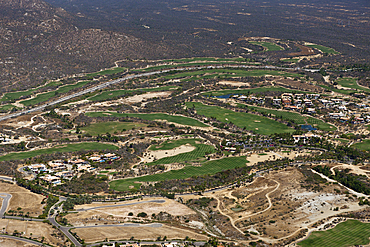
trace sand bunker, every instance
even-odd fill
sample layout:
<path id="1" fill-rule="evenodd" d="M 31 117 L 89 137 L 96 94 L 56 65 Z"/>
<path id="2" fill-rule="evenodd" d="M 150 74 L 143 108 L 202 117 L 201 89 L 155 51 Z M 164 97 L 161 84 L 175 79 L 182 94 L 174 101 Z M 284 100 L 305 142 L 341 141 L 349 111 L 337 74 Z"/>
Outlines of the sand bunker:
<path id="1" fill-rule="evenodd" d="M 229 81 L 221 81 L 217 83 L 220 84 L 225 85 L 240 86 L 250 86 L 250 83 L 241 82 Z"/>
<path id="2" fill-rule="evenodd" d="M 143 154 L 143 161 L 147 163 L 147 162 L 151 162 L 162 158 L 174 156 L 182 153 L 186 153 L 195 150 L 195 147 L 192 146 L 188 144 L 169 150 L 165 150 L 149 151 Z"/>

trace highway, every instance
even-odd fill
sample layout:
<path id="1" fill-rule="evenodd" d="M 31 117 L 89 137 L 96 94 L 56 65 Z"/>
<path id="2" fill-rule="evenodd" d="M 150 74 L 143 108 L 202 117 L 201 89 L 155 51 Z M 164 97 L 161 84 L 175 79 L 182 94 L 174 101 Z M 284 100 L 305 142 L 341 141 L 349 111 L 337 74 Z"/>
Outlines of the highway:
<path id="1" fill-rule="evenodd" d="M 309 69 L 295 68 L 288 68 L 273 66 L 261 66 L 239 65 L 219 65 L 215 66 L 214 65 L 210 66 L 193 67 L 183 68 L 179 68 L 163 70 L 159 71 L 149 72 L 133 75 L 129 75 L 122 78 L 107 82 L 101 84 L 88 89 L 83 90 L 79 92 L 66 96 L 45 104 L 26 110 L 14 113 L 0 117 L 0 121 L 3 121 L 12 118 L 16 117 L 33 112 L 40 111 L 49 106 L 55 105 L 60 103 L 85 94 L 100 90 L 115 84 L 120 83 L 127 80 L 137 78 L 154 75 L 166 73 L 173 71 L 186 71 L 208 69 L 236 68 L 253 69 L 273 69 L 286 70 L 297 71 L 301 70 L 306 71 L 314 71 Z"/>

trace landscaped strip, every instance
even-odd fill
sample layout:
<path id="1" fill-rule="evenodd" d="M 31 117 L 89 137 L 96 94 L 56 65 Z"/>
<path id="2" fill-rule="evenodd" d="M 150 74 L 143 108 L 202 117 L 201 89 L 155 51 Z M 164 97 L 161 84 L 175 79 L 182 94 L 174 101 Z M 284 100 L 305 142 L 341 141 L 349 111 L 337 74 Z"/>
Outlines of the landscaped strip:
<path id="1" fill-rule="evenodd" d="M 105 117 L 109 116 L 122 117 L 134 117 L 146 120 L 154 121 L 159 120 L 165 120 L 169 122 L 174 123 L 191 126 L 200 127 L 208 127 L 210 126 L 204 124 L 197 120 L 191 118 L 180 116 L 174 116 L 162 113 L 150 113 L 146 114 L 134 113 L 126 113 L 104 112 L 89 112 L 85 115 L 92 117 Z"/>
<path id="2" fill-rule="evenodd" d="M 266 117 L 256 115 L 248 113 L 240 112 L 236 112 L 217 106 L 210 106 L 197 102 L 187 102 L 186 106 L 190 108 L 194 107 L 198 115 L 203 115 L 208 118 L 215 118 L 219 121 L 226 123 L 232 123 L 241 128 L 245 128 L 249 130 L 259 134 L 268 135 L 276 133 L 290 133 L 294 132 L 294 129 L 290 128 L 284 124 L 270 119 Z"/>
<path id="3" fill-rule="evenodd" d="M 339 224 L 335 228 L 325 231 L 320 231 L 312 232 L 309 237 L 298 244 L 303 247 L 309 247 L 313 246 L 318 247 L 325 247 L 332 246 L 339 247 L 352 246 L 365 245 L 369 244 L 370 230 L 370 223 L 363 223 L 359 221 L 355 220 L 348 220 Z"/>
<path id="4" fill-rule="evenodd" d="M 115 180 L 110 183 L 110 188 L 114 190 L 121 191 L 128 191 L 132 189 L 130 188 L 139 189 L 141 185 L 140 181 L 141 182 L 155 182 L 167 180 L 178 179 L 184 179 L 189 178 L 193 176 L 210 175 L 215 174 L 224 170 L 233 169 L 245 166 L 247 162 L 245 155 L 240 157 L 235 157 L 225 158 L 218 160 L 210 161 L 205 163 L 201 166 L 187 166 L 182 169 L 178 170 L 172 170 L 168 172 L 129 179 Z"/>
<path id="5" fill-rule="evenodd" d="M 28 151 L 24 152 L 12 153 L 2 156 L 0 156 L 0 161 L 15 160 L 20 160 L 29 158 L 44 154 L 50 154 L 58 152 L 62 153 L 63 152 L 72 152 L 84 150 L 117 150 L 118 148 L 117 146 L 108 144 L 92 142 L 93 143 L 82 143 L 72 144 L 60 145 L 52 148 L 36 150 L 34 151 Z"/>

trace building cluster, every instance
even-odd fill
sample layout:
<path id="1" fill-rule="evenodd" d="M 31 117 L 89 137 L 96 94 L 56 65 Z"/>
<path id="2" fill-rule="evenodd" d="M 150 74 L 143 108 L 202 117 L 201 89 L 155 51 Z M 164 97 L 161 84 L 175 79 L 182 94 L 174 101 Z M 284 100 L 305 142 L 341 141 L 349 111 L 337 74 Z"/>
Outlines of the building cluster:
<path id="1" fill-rule="evenodd" d="M 102 247 L 138 247 L 142 246 L 142 244 L 138 242 L 138 243 L 129 242 L 127 243 L 114 243 L 110 245 L 105 245 L 107 244 L 102 245 Z M 160 245 L 163 247 L 181 247 L 185 246 L 185 243 L 181 243 L 174 241 L 170 241 L 172 242 L 164 242 Z M 219 246 L 222 247 L 224 246 Z"/>
<path id="2" fill-rule="evenodd" d="M 97 169 L 91 165 L 93 163 L 110 162 L 120 159 L 120 156 L 112 153 L 108 153 L 101 155 L 95 154 L 86 157 L 86 159 L 79 158 L 75 158 L 68 160 L 55 160 L 51 161 L 46 164 L 35 164 L 27 166 L 27 170 L 28 170 L 36 174 L 41 174 L 40 178 L 48 183 L 55 185 L 63 184 L 62 180 L 69 180 L 81 173 L 86 172 L 93 172 Z"/>
<path id="3" fill-rule="evenodd" d="M 253 95 L 231 95 L 230 98 L 235 100 L 239 100 L 251 104 L 255 104 L 261 106 L 266 105 L 266 106 L 275 108 L 304 113 L 312 115 L 322 111 L 322 115 L 332 119 L 336 119 L 342 122 L 357 124 L 366 123 L 370 123 L 370 118 L 369 105 L 363 102 L 353 102 L 350 98 L 342 99 L 334 98 L 330 96 L 323 96 L 319 94 L 307 94 L 299 93 L 295 94 L 291 93 L 282 93 L 281 95 L 276 97 L 268 96 L 263 96 L 257 97 Z"/>
<path id="4" fill-rule="evenodd" d="M 250 139 L 252 140 L 238 141 L 233 141 L 227 140 L 226 143 L 221 143 L 221 147 L 222 149 L 231 153 L 235 153 L 236 152 L 238 148 L 240 149 L 244 149 L 263 148 L 267 148 L 276 146 L 272 139 L 266 139 L 256 140 Z"/>

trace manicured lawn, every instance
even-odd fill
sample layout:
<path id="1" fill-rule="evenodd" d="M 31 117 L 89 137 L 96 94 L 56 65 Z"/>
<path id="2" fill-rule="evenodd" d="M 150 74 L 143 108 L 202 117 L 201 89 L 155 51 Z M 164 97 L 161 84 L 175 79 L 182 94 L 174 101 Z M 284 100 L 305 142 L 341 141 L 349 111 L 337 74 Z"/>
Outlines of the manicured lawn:
<path id="1" fill-rule="evenodd" d="M 166 120 L 169 122 L 192 126 L 203 127 L 209 127 L 209 126 L 194 119 L 181 116 L 174 116 L 162 113 L 141 114 L 137 113 L 125 113 L 105 112 L 90 112 L 85 114 L 88 116 L 93 117 L 102 117 L 112 115 L 110 116 L 123 117 L 133 117 L 140 118 L 145 120 L 149 120 L 153 121 L 158 120 Z"/>
<path id="2" fill-rule="evenodd" d="M 301 91 L 288 89 L 281 87 L 260 87 L 258 88 L 244 89 L 226 90 L 214 91 L 202 93 L 202 95 L 207 96 L 216 96 L 231 95 L 229 94 L 235 95 L 239 95 L 243 94 L 245 95 L 251 93 L 251 94 L 256 93 L 273 91 L 285 93 L 311 93 L 309 92 Z"/>
<path id="3" fill-rule="evenodd" d="M 10 104 L 6 105 L 0 106 L 0 111 L 8 111 L 16 107 L 16 106 Z"/>
<path id="4" fill-rule="evenodd" d="M 348 220 L 339 224 L 335 228 L 325 231 L 320 231 L 314 232 L 310 234 L 309 238 L 297 244 L 303 247 L 312 247 L 310 246 L 319 247 L 342 247 L 360 245 L 365 245 L 369 244 L 370 230 L 370 223 L 363 223 L 359 221 L 355 220 Z"/>
<path id="5" fill-rule="evenodd" d="M 306 116 L 302 116 L 301 114 L 293 112 L 281 111 L 270 109 L 260 108 L 262 107 L 251 106 L 247 105 L 248 109 L 253 109 L 259 112 L 264 113 L 270 114 L 274 115 L 278 117 L 282 117 L 284 119 L 292 121 L 299 125 L 302 125 L 309 124 L 319 129 L 326 131 L 336 130 L 336 127 L 322 121 L 322 120 L 315 118 Z"/>
<path id="6" fill-rule="evenodd" d="M 362 91 L 370 92 L 370 89 L 363 87 L 357 84 L 357 79 L 355 78 L 341 78 L 335 81 L 342 86 L 347 88 L 356 89 Z"/>
<path id="7" fill-rule="evenodd" d="M 363 150 L 370 151 L 370 139 L 366 139 L 368 140 L 365 140 L 359 143 L 357 143 L 353 145 L 352 146 L 358 149 Z"/>
<path id="8" fill-rule="evenodd" d="M 91 81 L 82 81 L 75 84 L 67 85 L 61 87 L 54 91 L 39 94 L 34 98 L 27 100 L 21 101 L 20 103 L 26 106 L 34 105 L 39 103 L 44 102 L 55 96 L 56 96 L 59 94 L 63 94 L 68 92 L 76 88 L 82 87 L 89 83 Z"/>
<path id="9" fill-rule="evenodd" d="M 33 94 L 37 89 L 41 89 L 53 86 L 57 86 L 63 84 L 60 82 L 55 82 L 53 81 L 43 86 L 33 89 L 32 89 L 25 91 L 10 92 L 5 94 L 1 100 L 1 101 L 14 100 L 18 99 L 22 96 L 28 96 Z"/>
<path id="10" fill-rule="evenodd" d="M 169 79 L 175 79 L 191 77 L 187 80 L 212 78 L 216 77 L 220 79 L 234 78 L 243 77 L 259 77 L 267 75 L 277 76 L 290 77 L 295 77 L 299 78 L 303 75 L 283 71 L 273 70 L 269 70 L 257 69 L 253 70 L 233 69 L 206 69 L 202 70 L 198 70 L 185 72 L 181 72 L 163 76 L 160 78 Z"/>
<path id="11" fill-rule="evenodd" d="M 250 41 L 251 44 L 263 46 L 265 49 L 266 47 L 266 51 L 278 51 L 283 50 L 283 48 L 273 43 L 269 42 L 262 42 Z"/>
<path id="12" fill-rule="evenodd" d="M 327 47 L 320 45 L 313 44 L 311 45 L 307 45 L 306 43 L 306 46 L 315 48 L 319 50 L 324 53 L 333 54 L 340 54 L 340 53 L 336 51 L 332 48 Z"/>
<path id="13" fill-rule="evenodd" d="M 109 134 L 114 134 L 114 132 L 120 133 L 124 130 L 130 130 L 134 128 L 139 128 L 147 126 L 146 124 L 131 122 L 101 122 L 99 123 L 92 124 L 90 125 L 82 128 L 80 129 L 84 132 L 82 133 L 88 133 L 93 136 L 96 136 L 100 134 L 111 133 Z"/>
<path id="14" fill-rule="evenodd" d="M 196 149 L 190 152 L 184 153 L 179 154 L 174 156 L 168 157 L 163 158 L 146 164 L 149 166 L 154 165 L 170 164 L 175 163 L 201 162 L 205 162 L 205 156 L 207 155 L 215 152 L 215 148 L 213 146 L 202 144 L 192 144 Z"/>
<path id="15" fill-rule="evenodd" d="M 333 91 L 334 92 L 348 95 L 352 93 L 356 92 L 356 90 L 347 90 L 334 88 L 334 87 L 332 88 L 326 85 L 318 85 L 321 87 L 330 91 Z"/>
<path id="16" fill-rule="evenodd" d="M 289 58 L 285 58 L 287 59 L 282 59 L 281 61 L 289 63 L 295 63 L 299 61 L 299 59 Z"/>
<path id="17" fill-rule="evenodd" d="M 155 151 L 158 150 L 170 150 L 183 145 L 187 144 L 196 145 L 196 142 L 201 142 L 201 140 L 199 139 L 180 139 L 178 140 L 169 140 L 162 143 L 158 145 L 154 145 L 150 146 L 149 150 Z"/>
<path id="18" fill-rule="evenodd" d="M 93 73 L 87 74 L 86 76 L 90 77 L 94 77 L 98 75 L 109 75 L 123 72 L 127 70 L 127 68 L 121 67 L 117 67 L 115 68 L 109 69 Z"/>
<path id="19" fill-rule="evenodd" d="M 101 101 L 111 99 L 117 97 L 121 97 L 125 96 L 130 93 L 139 92 L 148 92 L 163 91 L 174 90 L 178 88 L 179 87 L 173 86 L 166 86 L 162 87 L 148 88 L 129 90 L 119 90 L 109 91 L 105 91 L 99 94 L 92 97 L 88 98 L 88 100 L 93 101 Z"/>
<path id="20" fill-rule="evenodd" d="M 286 125 L 262 116 L 258 116 L 253 114 L 240 112 L 236 112 L 216 106 L 208 106 L 198 102 L 186 102 L 187 107 L 195 107 L 195 109 L 199 115 L 203 115 L 209 118 L 212 117 L 222 122 L 227 123 L 231 122 L 239 127 L 244 128 L 244 127 L 248 130 L 253 131 L 259 134 L 268 135 L 275 133 L 291 133 L 295 130 L 286 126 Z"/>
<path id="21" fill-rule="evenodd" d="M 103 150 L 107 149 L 112 150 L 117 150 L 118 148 L 119 147 L 113 145 L 94 142 L 95 143 L 85 143 L 71 144 L 61 145 L 51 148 L 32 151 L 29 151 L 17 153 L 12 153 L 2 156 L 0 156 L 0 161 L 15 160 L 20 160 L 29 158 L 44 154 L 49 154 L 58 152 L 62 153 L 63 152 L 71 152 L 83 150 Z"/>
<path id="22" fill-rule="evenodd" d="M 178 59 L 162 60 L 162 62 L 174 62 L 178 63 L 183 62 L 189 62 L 206 61 L 230 61 L 245 62 L 245 60 L 246 59 L 237 57 L 235 58 L 222 58 L 204 57 L 197 57 L 193 58 L 188 58 Z"/>
<path id="23" fill-rule="evenodd" d="M 137 178 L 117 180 L 110 182 L 110 188 L 119 191 L 126 191 L 130 190 L 128 186 L 134 186 L 137 190 L 140 186 L 140 182 L 154 182 L 175 179 L 185 179 L 193 176 L 208 175 L 214 174 L 221 171 L 245 166 L 248 162 L 245 156 L 240 157 L 236 157 L 224 158 L 219 160 L 211 161 L 205 163 L 199 167 L 191 166 L 187 166 L 182 169 L 178 170 L 174 170 L 167 172 L 159 174 L 151 175 L 146 176 Z"/>

